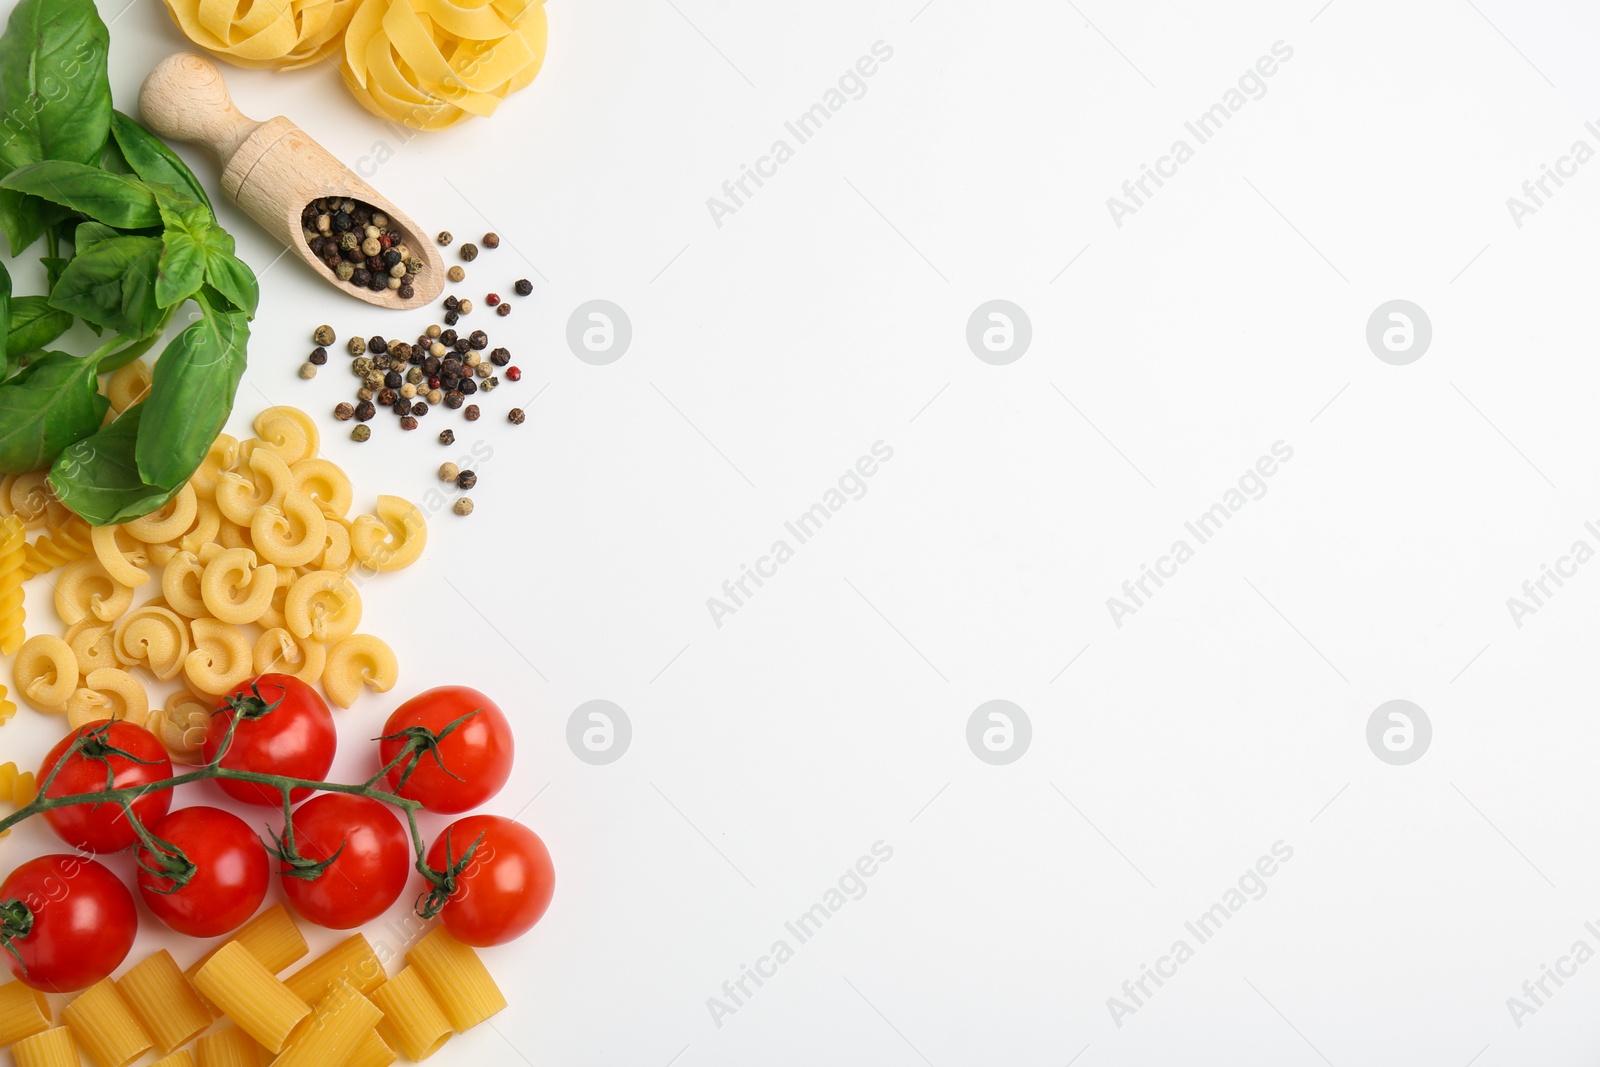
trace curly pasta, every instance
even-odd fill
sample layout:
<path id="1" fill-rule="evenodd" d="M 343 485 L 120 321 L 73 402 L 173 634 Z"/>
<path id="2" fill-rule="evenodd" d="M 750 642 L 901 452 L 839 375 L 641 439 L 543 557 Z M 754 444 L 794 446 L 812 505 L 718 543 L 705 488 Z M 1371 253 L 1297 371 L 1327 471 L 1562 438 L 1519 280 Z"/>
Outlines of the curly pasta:
<path id="1" fill-rule="evenodd" d="M 344 518 L 348 513 L 353 501 L 353 488 L 347 474 L 329 460 L 318 458 L 308 458 L 292 464 L 291 471 L 294 476 L 296 489 L 314 499 L 324 515 L 330 518 Z"/>
<path id="2" fill-rule="evenodd" d="M 250 677 L 253 663 L 253 650 L 249 641 L 238 627 L 211 618 L 194 619 L 190 626 L 194 648 L 185 659 L 185 675 L 194 690 L 209 695 L 218 695 L 231 691 Z"/>
<path id="3" fill-rule="evenodd" d="M 184 619 L 168 607 L 152 602 L 140 607 L 122 619 L 115 630 L 113 648 L 117 659 L 125 666 L 143 664 L 162 681 L 170 680 L 183 670 L 186 657 L 191 650 L 188 626 Z"/>
<path id="4" fill-rule="evenodd" d="M 408 501 L 394 496 L 379 496 L 373 515 L 361 515 L 354 520 L 351 527 L 352 552 L 362 564 L 380 572 L 389 572 L 409 566 L 419 558 L 426 544 L 426 521 L 420 509 Z"/>
<path id="5" fill-rule="evenodd" d="M 222 515 L 240 526 L 248 528 L 255 510 L 268 505 L 280 506 L 285 495 L 294 489 L 294 478 L 287 464 L 269 448 L 261 447 L 250 451 L 247 462 L 251 477 L 230 471 L 220 473 L 214 496 Z"/>
<path id="6" fill-rule="evenodd" d="M 253 427 L 265 446 L 270 448 L 290 466 L 315 457 L 320 447 L 320 436 L 314 420 L 305 412 L 291 406 L 274 406 L 261 411 L 254 420 Z"/>
<path id="7" fill-rule="evenodd" d="M 326 521 L 324 547 L 321 554 L 309 564 L 312 569 L 338 571 L 342 572 L 348 569 L 353 561 L 351 548 L 349 527 L 342 518 L 330 518 Z"/>
<path id="8" fill-rule="evenodd" d="M 315 571 L 298 578 L 290 589 L 284 603 L 284 624 L 295 636 L 332 644 L 349 636 L 359 624 L 362 614 L 362 602 L 355 584 L 344 575 L 330 571 Z"/>
<path id="9" fill-rule="evenodd" d="M 209 613 L 220 621 L 237 625 L 255 622 L 267 610 L 277 583 L 277 568 L 271 563 L 258 563 L 256 555 L 250 549 L 236 548 L 224 551 L 206 564 L 200 579 L 202 600 Z"/>
<path id="10" fill-rule="evenodd" d="M 192 486 L 185 484 L 176 496 L 163 507 L 155 512 L 124 524 L 124 528 L 135 539 L 148 545 L 168 542 L 176 539 L 190 529 L 198 515 L 198 499 Z"/>
<path id="11" fill-rule="evenodd" d="M 37 794 L 36 777 L 32 772 L 22 770 L 12 761 L 0 765 L 0 802 L 8 803 L 16 807 L 21 807 L 31 803 Z"/>
<path id="12" fill-rule="evenodd" d="M 64 714 L 66 703 L 78 687 L 79 673 L 77 659 L 70 646 L 63 639 L 50 635 L 35 635 L 22 644 L 12 664 L 13 679 L 19 695 L 32 707 L 49 714 Z"/>
<path id="13" fill-rule="evenodd" d="M 191 765 L 202 762 L 202 748 L 215 701 L 197 696 L 186 689 L 179 689 L 167 697 L 162 708 L 153 710 L 146 721 L 146 727 L 160 739 L 174 761 Z"/>
<path id="14" fill-rule="evenodd" d="M 251 523 L 251 541 L 259 555 L 275 566 L 291 568 L 308 564 L 322 554 L 327 544 L 327 520 L 315 501 L 308 495 L 295 491 L 286 495 L 280 508 L 267 506 L 256 511 Z"/>
<path id="15" fill-rule="evenodd" d="M 0 520 L 0 655 L 15 653 L 25 640 L 25 616 L 22 583 L 27 578 L 24 523 L 17 515 L 9 515 Z"/>
<path id="16" fill-rule="evenodd" d="M 148 546 L 137 540 L 122 526 L 91 527 L 91 537 L 94 553 L 104 570 L 114 581 L 131 589 L 148 580 L 149 576 L 143 568 L 149 563 Z"/>
<path id="17" fill-rule="evenodd" d="M 65 708 L 69 725 L 74 730 L 99 720 L 114 719 L 126 721 L 134 725 L 143 726 L 148 716 L 149 700 L 143 685 L 128 672 L 114 668 L 102 668 L 91 673 L 84 680 L 84 685 L 75 691 L 68 700 Z"/>
<path id="18" fill-rule="evenodd" d="M 191 477 L 190 482 L 200 500 L 214 501 L 216 488 L 222 472 L 233 470 L 238 456 L 238 440 L 224 432 L 215 439 L 199 467 Z"/>
<path id="19" fill-rule="evenodd" d="M 68 627 L 63 637 L 74 654 L 80 674 L 86 675 L 101 667 L 116 667 L 121 665 L 115 654 L 113 626 L 95 619 L 88 619 Z"/>
<path id="20" fill-rule="evenodd" d="M 25 548 L 25 559 L 24 566 L 30 576 L 42 574 L 82 559 L 91 552 L 90 528 L 86 522 L 75 516 L 62 525 L 48 529 Z"/>
<path id="21" fill-rule="evenodd" d="M 206 567 L 193 551 L 180 551 L 172 556 L 163 569 L 161 583 L 163 597 L 172 609 L 191 619 L 203 617 L 210 614 L 204 601 L 201 580 Z"/>
<path id="22" fill-rule="evenodd" d="M 177 540 L 174 546 L 176 550 L 194 553 L 198 553 L 203 546 L 215 543 L 222 524 L 222 516 L 214 501 L 202 498 L 198 500 L 194 525 Z"/>
<path id="23" fill-rule="evenodd" d="M 29 529 L 41 525 L 55 517 L 64 522 L 70 515 L 62 506 L 47 482 L 46 472 L 39 471 L 20 475 L 7 476 L 0 484 L 0 514 L 17 516 Z"/>
<path id="24" fill-rule="evenodd" d="M 398 679 L 398 661 L 392 649 L 382 640 L 367 634 L 355 634 L 340 641 L 329 650 L 321 679 L 322 685 L 330 700 L 341 708 L 349 708 L 359 696 L 363 686 L 380 693 L 389 691 Z"/>
<path id="25" fill-rule="evenodd" d="M 14 716 L 17 710 L 17 705 L 8 698 L 8 691 L 4 685 L 0 685 L 0 726 Z"/>
<path id="26" fill-rule="evenodd" d="M 111 374 L 105 392 L 110 402 L 110 410 L 118 415 L 146 397 L 151 387 L 153 375 L 151 367 L 142 360 L 134 360 Z"/>
<path id="27" fill-rule="evenodd" d="M 88 558 L 65 567 L 56 583 L 54 597 L 57 614 L 68 626 L 92 618 L 105 622 L 115 621 L 132 605 L 133 588 L 115 581 L 97 559 Z"/>
<path id="28" fill-rule="evenodd" d="M 323 643 L 297 637 L 283 627 L 275 627 L 265 631 L 257 640 L 253 652 L 253 667 L 257 674 L 272 672 L 291 675 L 308 684 L 315 684 L 320 679 L 326 663 L 327 651 Z"/>

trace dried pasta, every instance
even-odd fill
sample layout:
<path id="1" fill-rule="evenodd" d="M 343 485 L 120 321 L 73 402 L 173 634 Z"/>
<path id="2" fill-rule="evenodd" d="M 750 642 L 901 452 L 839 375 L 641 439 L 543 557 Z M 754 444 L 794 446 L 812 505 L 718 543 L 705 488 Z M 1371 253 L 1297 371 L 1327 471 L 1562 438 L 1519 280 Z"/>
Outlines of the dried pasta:
<path id="1" fill-rule="evenodd" d="M 320 679 L 326 663 L 327 651 L 322 643 L 297 637 L 283 627 L 275 627 L 264 632 L 256 641 L 253 654 L 253 670 L 258 674 L 271 672 L 291 675 L 308 684 L 316 684 Z"/>
<path id="2" fill-rule="evenodd" d="M 386 980 L 383 965 L 365 936 L 356 932 L 291 975 L 284 984 L 309 1004 L 317 1004 L 338 981 L 348 982 L 358 993 L 369 995 Z"/>
<path id="3" fill-rule="evenodd" d="M 162 595 L 171 609 L 191 619 L 206 617 L 209 613 L 204 600 L 201 580 L 205 567 L 194 552 L 185 550 L 175 553 L 163 567 L 161 582 Z"/>
<path id="4" fill-rule="evenodd" d="M 63 637 L 75 656 L 79 672 L 84 675 L 103 667 L 116 667 L 122 665 L 115 655 L 114 642 L 114 627 L 97 619 L 88 619 L 68 627 Z"/>
<path id="5" fill-rule="evenodd" d="M 58 616 L 69 626 L 91 618 L 112 623 L 132 605 L 134 587 L 120 582 L 110 574 L 98 558 L 85 558 L 64 568 L 55 583 L 54 600 Z"/>
<path id="6" fill-rule="evenodd" d="M 236 943 L 241 945 L 273 974 L 277 974 L 309 953 L 306 940 L 283 904 L 275 904 L 258 914 L 233 934 L 215 950 L 202 958 L 184 972 L 193 981 L 201 968 L 223 947 Z"/>
<path id="7" fill-rule="evenodd" d="M 124 666 L 143 664 L 162 681 L 170 680 L 182 671 L 190 648 L 188 625 L 183 618 L 169 608 L 152 602 L 144 605 L 123 617 L 116 627 L 113 644 L 114 654 Z"/>
<path id="8" fill-rule="evenodd" d="M 389 572 L 409 566 L 419 558 L 426 544 L 427 531 L 425 518 L 417 505 L 398 497 L 384 495 L 378 497 L 374 514 L 358 516 L 351 524 L 352 552 L 362 564 L 380 572 Z"/>
<path id="9" fill-rule="evenodd" d="M 112 719 L 122 720 L 143 727 L 147 721 L 149 705 L 148 696 L 142 684 L 128 672 L 115 668 L 100 668 L 84 676 L 83 685 L 69 697 L 65 708 L 69 726 L 75 729 L 99 720 Z"/>
<path id="10" fill-rule="evenodd" d="M 254 420 L 253 425 L 262 446 L 269 448 L 290 466 L 315 457 L 320 447 L 320 436 L 315 422 L 305 411 L 289 406 L 274 406 L 259 412 Z"/>
<path id="11" fill-rule="evenodd" d="M 131 588 L 139 586 L 150 577 L 143 567 L 149 563 L 148 550 L 145 544 L 137 540 L 122 526 L 91 527 L 91 541 L 95 555 L 107 575 L 118 584 Z"/>
<path id="12" fill-rule="evenodd" d="M 153 1042 L 110 978 L 105 978 L 81 992 L 63 1009 L 62 1016 L 78 1043 L 100 1067 L 126 1067 L 153 1047 Z"/>
<path id="13" fill-rule="evenodd" d="M 0 521 L 0 654 L 10 655 L 16 652 L 25 640 L 25 616 L 22 583 L 29 576 L 25 570 L 25 537 L 23 520 L 15 515 L 8 515 Z"/>
<path id="14" fill-rule="evenodd" d="M 267 5 L 242 3 L 224 5 L 196 0 L 167 0 L 168 13 L 193 42 L 241 67 L 293 69 L 320 62 L 338 50 L 341 36 L 355 7 L 354 0 L 288 0 L 284 3 Z"/>
<path id="15" fill-rule="evenodd" d="M 342 978 L 328 991 L 279 1058 L 274 1061 L 273 1067 L 325 1067 L 344 1064 L 367 1032 L 371 1031 L 383 1017 L 383 1012 Z"/>
<path id="16" fill-rule="evenodd" d="M 384 1017 L 377 1027 L 380 1037 L 409 1060 L 420 1062 L 434 1054 L 454 1036 L 450 1021 L 415 966 L 408 966 L 373 992 L 370 999 L 382 1010 Z"/>
<path id="17" fill-rule="evenodd" d="M 407 962 L 418 971 L 456 1032 L 464 1032 L 504 1009 L 508 1004 L 475 950 L 451 937 L 443 926 L 437 926 L 407 953 Z"/>
<path id="18" fill-rule="evenodd" d="M 185 660 L 184 673 L 191 687 L 199 692 L 210 695 L 220 695 L 231 691 L 250 677 L 253 663 L 253 650 L 247 637 L 238 627 L 212 618 L 194 619 L 190 626 L 193 648 Z"/>
<path id="19" fill-rule="evenodd" d="M 193 1055 L 189 1050 L 185 1049 L 175 1052 L 155 1062 L 151 1067 L 196 1067 Z"/>
<path id="20" fill-rule="evenodd" d="M 327 520 L 315 501 L 306 494 L 294 491 L 286 494 L 281 507 L 265 506 L 255 512 L 250 525 L 251 542 L 259 556 L 275 566 L 292 568 L 307 565 L 323 553 L 327 545 Z"/>
<path id="21" fill-rule="evenodd" d="M 90 528 L 86 522 L 75 516 L 64 523 L 49 529 L 26 546 L 24 567 L 30 576 L 46 573 L 84 558 L 91 551 Z"/>
<path id="22" fill-rule="evenodd" d="M 206 564 L 200 579 L 202 601 L 210 614 L 220 621 L 237 625 L 254 622 L 266 611 L 277 583 L 277 569 L 272 563 L 260 563 L 254 551 L 244 548 L 233 548 L 222 552 Z"/>
<path id="23" fill-rule="evenodd" d="M 398 1059 L 397 1054 L 383 1039 L 375 1028 L 364 1034 L 351 1054 L 345 1062 L 345 1067 L 387 1067 Z"/>
<path id="24" fill-rule="evenodd" d="M 163 948 L 136 965 L 115 981 L 117 989 L 139 1020 L 157 1048 L 164 1053 L 169 1053 L 188 1042 L 211 1025 L 212 1017 L 209 1010 L 196 994 L 168 951 Z"/>
<path id="25" fill-rule="evenodd" d="M 33 772 L 21 770 L 14 762 L 0 763 L 0 802 L 8 802 L 14 807 L 22 807 L 31 802 L 37 794 L 36 778 Z"/>
<path id="26" fill-rule="evenodd" d="M 269 505 L 278 506 L 294 486 L 293 475 L 281 457 L 268 448 L 256 448 L 249 453 L 248 462 L 250 477 L 231 471 L 222 472 L 214 492 L 215 500 L 223 516 L 242 527 L 248 528 L 255 509 Z"/>
<path id="27" fill-rule="evenodd" d="M 361 600 L 355 584 L 344 575 L 331 571 L 313 571 L 297 579 L 291 587 L 284 601 L 284 625 L 296 636 L 330 643 L 339 641 L 351 635 L 359 624 L 362 614 Z"/>
<path id="28" fill-rule="evenodd" d="M 251 1036 L 238 1026 L 231 1026 L 199 1038 L 195 1048 L 197 1067 L 262 1067 L 262 1048 Z"/>
<path id="29" fill-rule="evenodd" d="M 398 680 L 398 661 L 392 649 L 382 640 L 367 634 L 356 634 L 337 642 L 328 653 L 321 680 L 328 699 L 341 708 L 349 708 L 359 696 L 363 686 L 380 693 L 389 691 Z"/>
<path id="30" fill-rule="evenodd" d="M 61 507 L 47 481 L 45 472 L 40 471 L 19 475 L 8 476 L 0 485 L 0 493 L 3 497 L 4 515 L 14 515 L 30 528 L 46 523 L 52 516 L 52 504 L 57 508 Z"/>
<path id="31" fill-rule="evenodd" d="M 106 386 L 105 393 L 110 402 L 110 411 L 119 414 L 146 397 L 151 387 L 153 377 L 152 368 L 142 360 L 134 360 L 111 374 Z"/>
<path id="32" fill-rule="evenodd" d="M 198 697 L 186 689 L 178 689 L 167 696 L 162 708 L 152 712 L 146 721 L 146 727 L 161 740 L 169 755 L 176 762 L 195 766 L 203 761 L 203 744 L 215 701 Z"/>
<path id="33" fill-rule="evenodd" d="M 16 714 L 17 706 L 14 702 L 8 699 L 8 691 L 4 685 L 0 685 L 0 725 L 2 725 Z"/>
<path id="34" fill-rule="evenodd" d="M 193 977 L 196 989 L 269 1052 L 276 1053 L 282 1050 L 291 1032 L 311 1012 L 311 1008 L 283 984 L 244 946 L 235 941 L 219 948 Z"/>
<path id="35" fill-rule="evenodd" d="M 19 694 L 30 706 L 49 714 L 64 714 L 68 700 L 78 688 L 79 674 L 77 659 L 70 646 L 62 638 L 40 634 L 28 639 L 18 651 L 12 665 L 13 679 Z"/>
<path id="36" fill-rule="evenodd" d="M 0 1048 L 48 1030 L 51 1025 L 51 1013 L 48 1001 L 43 993 L 33 989 L 20 981 L 12 981 L 0 986 Z"/>
<path id="37" fill-rule="evenodd" d="M 327 518 L 342 518 L 347 516 L 353 501 L 353 487 L 347 474 L 335 464 L 324 458 L 307 458 L 291 465 L 291 471 L 294 476 L 296 490 L 310 496 Z"/>
<path id="38" fill-rule="evenodd" d="M 15 1067 L 82 1067 L 76 1044 L 69 1029 L 63 1026 L 25 1038 L 12 1046 L 11 1051 Z"/>
<path id="39" fill-rule="evenodd" d="M 230 470 L 235 466 L 238 452 L 238 440 L 223 432 L 216 438 L 189 483 L 201 500 L 214 502 L 217 484 L 222 472 Z"/>
<path id="40" fill-rule="evenodd" d="M 135 539 L 146 544 L 156 544 L 175 540 L 191 528 L 198 514 L 198 499 L 192 486 L 185 484 L 176 496 L 162 508 L 150 514 L 123 524 L 123 528 Z"/>

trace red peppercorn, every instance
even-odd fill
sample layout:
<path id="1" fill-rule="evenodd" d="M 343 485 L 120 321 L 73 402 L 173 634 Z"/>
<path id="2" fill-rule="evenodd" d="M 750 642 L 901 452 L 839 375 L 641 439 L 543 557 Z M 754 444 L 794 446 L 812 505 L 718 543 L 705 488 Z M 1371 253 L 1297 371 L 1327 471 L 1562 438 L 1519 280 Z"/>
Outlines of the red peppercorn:
<path id="1" fill-rule="evenodd" d="M 499 295 L 495 293 L 490 293 L 486 295 L 485 301 L 488 306 L 493 307 L 499 304 L 501 299 Z"/>
<path id="2" fill-rule="evenodd" d="M 431 389 L 436 389 L 441 388 L 441 378 L 437 375 L 428 377 L 428 383 Z"/>
<path id="3" fill-rule="evenodd" d="M 510 366 L 505 372 L 506 376 L 509 381 L 515 382 L 521 379 L 522 373 L 519 368 L 515 366 Z"/>

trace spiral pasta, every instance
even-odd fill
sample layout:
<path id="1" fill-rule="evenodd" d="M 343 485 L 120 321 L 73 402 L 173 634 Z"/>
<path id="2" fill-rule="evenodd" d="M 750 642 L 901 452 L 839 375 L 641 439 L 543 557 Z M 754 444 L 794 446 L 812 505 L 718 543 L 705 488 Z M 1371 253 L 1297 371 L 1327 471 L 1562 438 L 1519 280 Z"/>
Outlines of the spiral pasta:
<path id="1" fill-rule="evenodd" d="M 208 695 L 218 695 L 231 691 L 250 677 L 253 663 L 253 650 L 250 642 L 238 627 L 213 619 L 195 619 L 191 624 L 193 649 L 185 659 L 185 675 L 192 689 Z"/>
<path id="2" fill-rule="evenodd" d="M 256 673 L 278 673 L 291 675 L 308 684 L 316 684 L 321 677 L 327 658 L 326 646 L 320 642 L 298 637 L 283 627 L 275 627 L 265 631 L 256 641 L 253 652 L 253 667 Z"/>
<path id="3" fill-rule="evenodd" d="M 325 551 L 327 544 L 327 520 L 315 501 L 303 492 L 291 491 L 285 497 L 280 507 L 265 506 L 256 512 L 251 523 L 251 542 L 260 556 L 275 566 L 291 568 L 309 564 Z"/>
<path id="4" fill-rule="evenodd" d="M 187 689 L 180 689 L 168 695 L 162 708 L 151 711 L 145 726 L 160 739 L 174 761 L 192 765 L 202 762 L 202 748 L 215 701 L 197 696 Z"/>
<path id="5" fill-rule="evenodd" d="M 22 583 L 28 575 L 25 569 L 25 530 L 23 520 L 14 514 L 0 520 L 0 654 L 10 655 L 18 650 L 26 638 L 24 629 L 25 617 Z"/>
<path id="6" fill-rule="evenodd" d="M 291 586 L 284 603 L 284 625 L 297 637 L 332 643 L 349 636 L 359 625 L 362 613 L 362 602 L 355 584 L 344 575 L 329 571 L 315 571 L 301 577 Z"/>
<path id="7" fill-rule="evenodd" d="M 134 360 L 111 374 L 105 390 L 112 412 L 119 414 L 143 399 L 149 392 L 153 378 L 152 367 L 142 360 Z"/>
<path id="8" fill-rule="evenodd" d="M 12 664 L 13 679 L 20 696 L 32 707 L 49 714 L 64 714 L 66 702 L 77 689 L 80 675 L 76 656 L 66 641 L 52 635 L 35 635 L 23 643 Z"/>
<path id="9" fill-rule="evenodd" d="M 394 496 L 379 496 L 373 515 L 359 515 L 351 524 L 352 552 L 362 564 L 380 572 L 394 571 L 409 566 L 419 558 L 426 544 L 427 526 L 421 510 L 410 502 Z"/>
<path id="10" fill-rule="evenodd" d="M 142 684 L 126 671 L 115 668 L 101 668 L 83 678 L 83 685 L 70 696 L 65 707 L 69 726 L 74 730 L 101 719 L 119 719 L 141 727 L 146 723 L 149 705 L 148 697 Z"/>
<path id="11" fill-rule="evenodd" d="M 341 708 L 351 707 L 364 686 L 380 693 L 389 691 L 397 681 L 398 661 L 392 649 L 382 640 L 367 634 L 356 634 L 337 642 L 328 653 L 321 680 L 329 699 Z"/>
<path id="12" fill-rule="evenodd" d="M 339 39 L 355 9 L 355 0 L 289 0 L 285 3 L 252 3 L 248 0 L 167 0 L 166 7 L 175 24 L 196 44 L 240 67 L 294 69 L 320 62 L 338 49 Z"/>
<path id="13" fill-rule="evenodd" d="M 132 604 L 133 588 L 115 581 L 98 559 L 86 558 L 66 567 L 57 581 L 54 594 L 57 613 L 66 624 L 71 625 L 95 617 L 103 622 L 110 622 L 120 617 Z"/>
<path id="14" fill-rule="evenodd" d="M 74 654 L 80 674 L 86 674 L 103 667 L 117 667 L 122 665 L 115 655 L 114 642 L 114 627 L 97 619 L 88 619 L 66 628 L 63 638 Z"/>
<path id="15" fill-rule="evenodd" d="M 200 578 L 202 600 L 211 615 L 220 621 L 240 625 L 256 621 L 268 609 L 277 581 L 277 568 L 271 563 L 258 564 L 257 557 L 250 549 L 235 548 L 224 551 L 206 564 Z"/>
<path id="16" fill-rule="evenodd" d="M 91 552 L 90 527 L 83 520 L 74 516 L 63 524 L 49 529 L 26 546 L 24 566 L 30 576 L 46 573 L 82 559 Z"/>
<path id="17" fill-rule="evenodd" d="M 115 630 L 113 644 L 114 654 L 125 667 L 143 664 L 160 680 L 170 680 L 183 670 L 190 647 L 188 626 L 182 617 L 169 608 L 153 602 L 145 604 L 123 618 Z"/>
<path id="18" fill-rule="evenodd" d="M 142 568 L 149 563 L 148 547 L 136 539 L 124 526 L 104 526 L 91 528 L 91 541 L 94 553 L 105 572 L 116 582 L 131 589 L 148 580 L 149 576 Z"/>

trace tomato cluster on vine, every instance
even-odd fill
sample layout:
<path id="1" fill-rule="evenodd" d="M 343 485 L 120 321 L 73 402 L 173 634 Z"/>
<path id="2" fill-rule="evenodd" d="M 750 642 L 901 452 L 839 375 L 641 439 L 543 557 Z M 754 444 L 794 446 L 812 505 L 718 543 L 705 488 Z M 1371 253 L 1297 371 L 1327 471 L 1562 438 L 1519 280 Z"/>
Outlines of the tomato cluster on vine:
<path id="1" fill-rule="evenodd" d="M 418 824 L 418 812 L 459 815 L 491 800 L 509 780 L 514 756 L 513 733 L 502 709 L 480 692 L 456 685 L 427 690 L 391 713 L 376 749 L 380 769 L 363 784 L 325 782 L 337 750 L 337 730 L 327 705 L 312 687 L 289 675 L 264 674 L 222 698 L 207 728 L 200 767 L 177 774 L 159 738 L 133 723 L 105 720 L 80 727 L 50 750 L 39 771 L 39 796 L 0 822 L 0 830 L 38 814 L 75 853 L 42 856 L 20 865 L 0 885 L 0 939 L 13 974 L 35 988 L 62 993 L 83 988 L 113 972 L 133 945 L 138 920 L 132 892 L 99 857 L 133 849 L 136 891 L 155 918 L 181 935 L 219 937 L 241 926 L 261 906 L 275 873 L 289 906 L 307 921 L 333 929 L 357 928 L 387 911 L 420 875 L 417 914 L 440 920 L 457 940 L 476 946 L 500 945 L 523 935 L 543 916 L 554 892 L 553 864 L 539 835 L 513 820 L 485 813 L 460 817 L 427 842 Z M 239 804 L 279 809 L 281 826 L 266 843 L 243 818 L 214 804 L 173 807 L 174 793 L 206 783 Z"/>

